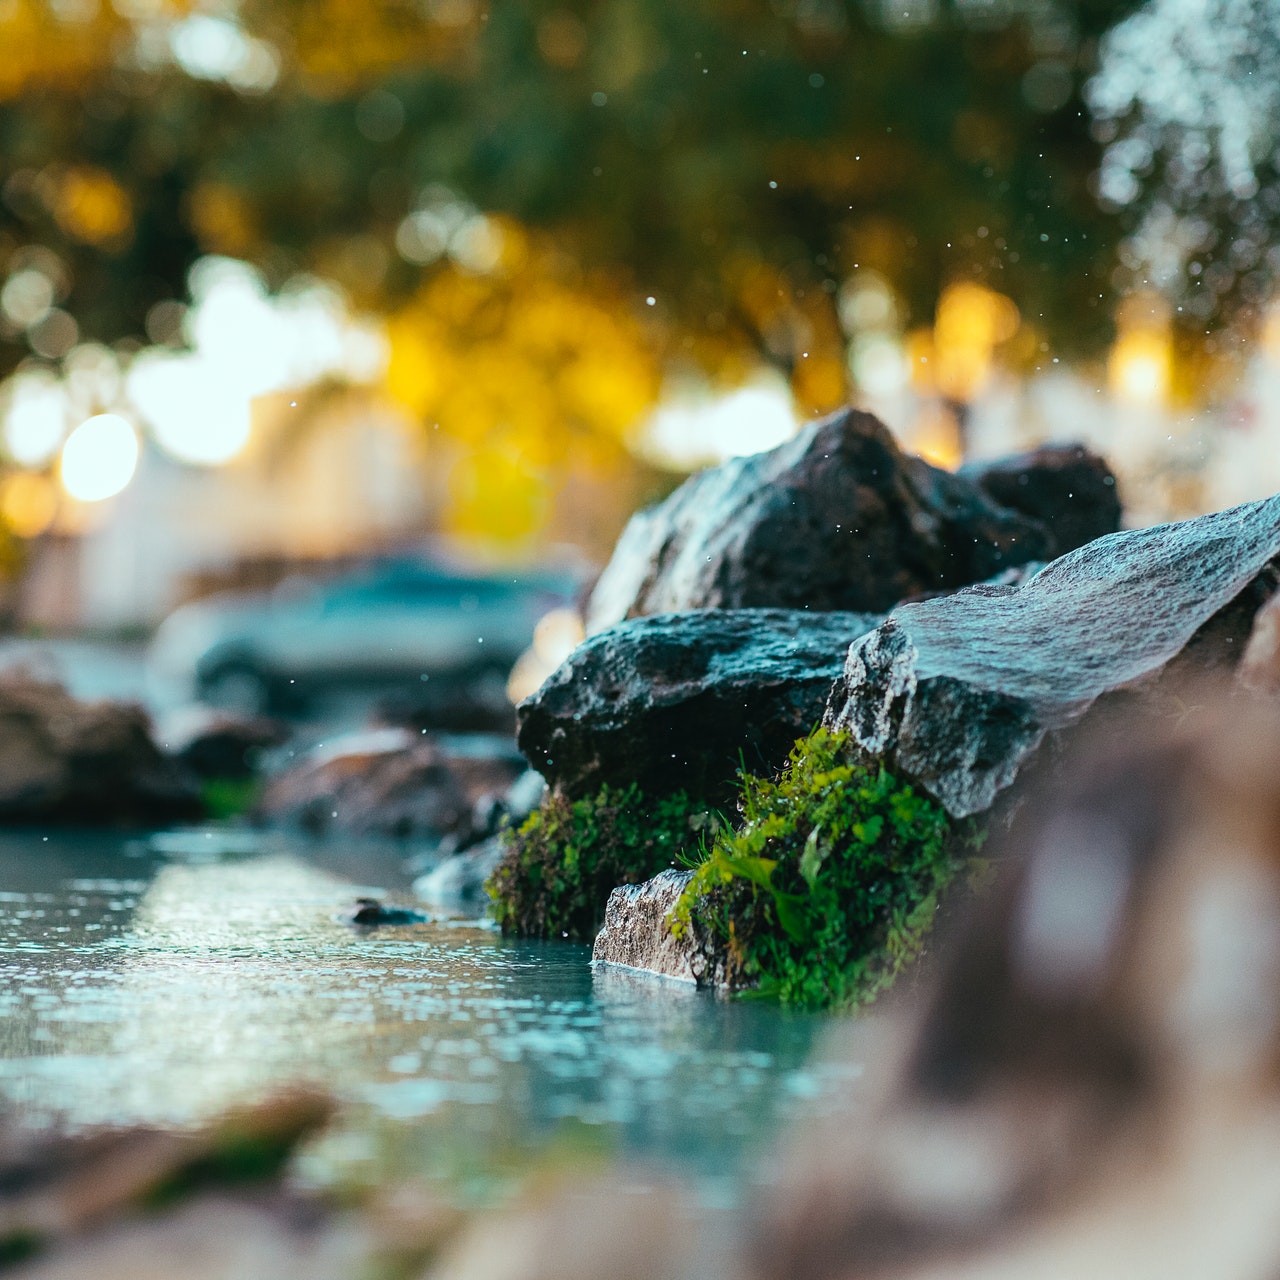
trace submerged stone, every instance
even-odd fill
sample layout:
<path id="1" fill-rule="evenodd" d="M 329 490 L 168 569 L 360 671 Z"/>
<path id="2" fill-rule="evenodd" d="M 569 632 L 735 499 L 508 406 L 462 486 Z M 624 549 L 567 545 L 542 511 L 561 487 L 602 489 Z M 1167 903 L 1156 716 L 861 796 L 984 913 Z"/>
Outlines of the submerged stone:
<path id="1" fill-rule="evenodd" d="M 419 911 L 410 908 L 387 906 L 376 898 L 360 897 L 355 900 L 354 906 L 340 913 L 339 918 L 346 923 L 360 927 L 401 926 L 430 922 L 430 917 Z"/>
<path id="2" fill-rule="evenodd" d="M 922 786 L 957 817 L 983 812 L 1010 785 L 1049 734 L 1075 723 L 1104 695 L 1141 687 L 1167 672 L 1237 664 L 1258 610 L 1273 586 L 1271 565 L 1280 555 L 1280 496 L 1183 522 L 1111 534 L 1052 562 L 1020 587 L 976 586 L 946 597 L 899 605 L 879 628 L 852 644 L 826 714 L 827 725 L 849 731 L 856 745 Z"/>
<path id="3" fill-rule="evenodd" d="M 1102 461 L 1082 450 L 1049 450 L 953 476 L 903 452 L 883 424 L 871 415 L 850 409 L 813 424 L 775 450 L 729 461 L 691 477 L 664 502 L 632 517 L 591 597 L 586 624 L 591 635 L 627 618 L 696 609 L 761 607 L 881 612 L 909 596 L 954 589 L 1032 560 L 1048 559 L 1118 527 L 1119 507 L 1111 474 Z"/>
<path id="4" fill-rule="evenodd" d="M 703 974 L 704 966 L 698 949 L 688 934 L 676 937 L 671 931 L 667 918 L 689 882 L 691 873 L 672 869 L 642 883 L 622 886 L 614 890 L 608 899 L 604 924 L 594 941 L 592 958 L 595 963 L 620 965 L 683 981 L 698 982 Z"/>
<path id="5" fill-rule="evenodd" d="M 602 786 L 636 784 L 653 795 L 681 791 L 719 800 L 742 764 L 753 770 L 770 769 L 782 762 L 796 739 L 811 731 L 819 719 L 850 642 L 875 627 L 880 616 L 838 612 L 819 614 L 797 610 L 745 609 L 668 614 L 626 622 L 586 640 L 518 711 L 518 743 L 526 758 L 551 784 L 570 796 L 586 795 Z"/>

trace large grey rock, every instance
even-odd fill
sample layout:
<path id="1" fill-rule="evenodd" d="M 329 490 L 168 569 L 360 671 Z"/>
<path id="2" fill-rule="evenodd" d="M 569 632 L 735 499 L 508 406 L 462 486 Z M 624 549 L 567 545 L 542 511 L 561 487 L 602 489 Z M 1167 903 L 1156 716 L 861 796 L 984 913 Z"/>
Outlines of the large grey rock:
<path id="1" fill-rule="evenodd" d="M 587 640 L 518 711 L 518 744 L 531 764 L 552 784 L 573 797 L 607 784 L 635 783 L 655 794 L 680 789 L 715 801 L 734 777 L 741 762 L 751 769 L 777 767 L 793 743 L 817 724 L 849 643 L 878 624 L 879 615 L 756 609 L 701 611 L 631 620 Z"/>
<path id="2" fill-rule="evenodd" d="M 1185 522 L 1110 535 L 1064 556 L 1018 587 L 977 586 L 946 597 L 898 606 L 880 627 L 851 646 L 825 718 L 830 725 L 849 730 L 859 746 L 920 783 L 956 817 L 984 811 L 1014 779 L 1048 734 L 1071 725 L 1104 695 L 1133 688 L 1175 667 L 1232 664 L 1239 660 L 1257 611 L 1274 585 L 1270 565 L 1280 554 L 1280 496 Z"/>
<path id="3" fill-rule="evenodd" d="M 595 589 L 588 608 L 587 629 L 590 635 L 630 617 L 706 608 L 770 607 L 879 612 L 912 595 L 955 589 L 1031 560 L 1048 559 L 1119 526 L 1113 479 L 1103 463 L 1080 451 L 1052 451 L 955 476 L 901 452 L 886 428 L 870 414 L 849 409 L 804 428 L 793 440 L 771 451 L 733 460 L 690 478 L 663 503 L 632 517 Z"/>

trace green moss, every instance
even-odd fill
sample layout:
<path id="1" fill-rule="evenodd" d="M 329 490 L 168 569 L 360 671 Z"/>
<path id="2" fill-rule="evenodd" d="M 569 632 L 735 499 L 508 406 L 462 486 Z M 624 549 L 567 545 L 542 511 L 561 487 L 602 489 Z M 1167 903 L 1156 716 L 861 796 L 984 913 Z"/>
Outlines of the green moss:
<path id="1" fill-rule="evenodd" d="M 504 932 L 533 937 L 588 940 L 599 930 L 609 893 L 619 885 L 644 881 L 696 850 L 718 826 L 717 816 L 682 793 L 665 798 L 651 799 L 633 785 L 623 789 L 604 787 L 592 797 L 571 801 L 553 792 L 516 832 L 507 834 L 507 851 L 487 885 L 493 904 L 493 913 Z"/>
<path id="2" fill-rule="evenodd" d="M 820 729 L 796 745 L 779 779 L 743 778 L 741 825 L 713 842 L 672 914 L 676 932 L 692 929 L 724 955 L 725 977 L 732 987 L 749 987 L 788 1004 L 809 1008 L 853 1006 L 873 999 L 920 953 L 935 916 L 940 894 L 967 864 L 975 844 L 971 832 L 958 830 L 939 805 L 878 767 L 852 763 L 844 736 Z"/>
<path id="3" fill-rule="evenodd" d="M 262 787 L 259 779 L 250 777 L 245 779 L 229 778 L 206 779 L 201 784 L 201 795 L 207 814 L 211 819 L 220 820 L 243 816 L 252 810 L 260 797 Z"/>

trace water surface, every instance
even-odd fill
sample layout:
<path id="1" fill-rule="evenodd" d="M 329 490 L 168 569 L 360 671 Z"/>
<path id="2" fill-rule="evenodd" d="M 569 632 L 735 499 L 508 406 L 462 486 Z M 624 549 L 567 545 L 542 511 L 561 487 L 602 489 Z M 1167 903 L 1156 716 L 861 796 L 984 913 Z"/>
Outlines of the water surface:
<path id="1" fill-rule="evenodd" d="M 709 1199 L 731 1197 L 757 1151 L 799 1103 L 821 1097 L 833 1080 L 806 1063 L 820 1022 L 759 1004 L 723 1001 L 680 985 L 591 966 L 586 946 L 513 943 L 476 921 L 357 931 L 334 917 L 357 893 L 393 883 L 396 867 L 357 850 L 317 851 L 284 837 L 211 829 L 142 839 L 67 833 L 0 834 L 0 1099 L 29 1119 L 84 1125 L 127 1122 L 195 1123 L 295 1079 L 321 1083 L 345 1102 L 342 1124 L 307 1159 L 308 1175 L 320 1181 L 411 1174 L 439 1181 L 460 1198 L 484 1195 L 512 1171 L 565 1151 L 615 1156 L 693 1177 Z"/>

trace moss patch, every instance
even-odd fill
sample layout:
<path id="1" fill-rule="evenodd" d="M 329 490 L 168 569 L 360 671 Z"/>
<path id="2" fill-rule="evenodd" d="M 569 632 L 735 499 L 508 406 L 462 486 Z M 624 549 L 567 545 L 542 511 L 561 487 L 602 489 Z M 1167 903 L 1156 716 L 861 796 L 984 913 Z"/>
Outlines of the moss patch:
<path id="1" fill-rule="evenodd" d="M 504 932 L 533 937 L 590 940 L 600 927 L 609 893 L 619 885 L 643 881 L 697 852 L 719 825 L 715 813 L 681 793 L 660 800 L 648 797 L 634 785 L 621 789 L 606 787 L 590 797 L 573 802 L 553 792 L 516 832 L 508 834 L 505 854 L 486 886 L 493 902 L 493 914 Z"/>
<path id="2" fill-rule="evenodd" d="M 846 1008 L 874 999 L 921 951 L 936 914 L 940 895 L 970 861 L 976 845 L 971 826 L 959 830 L 940 806 L 879 767 L 851 763 L 846 736 L 820 729 L 797 744 L 777 780 L 743 777 L 741 825 L 714 840 L 672 915 L 676 932 L 692 929 L 724 954 L 723 976 L 732 988 L 752 987 L 787 1004 L 810 1008 Z"/>

